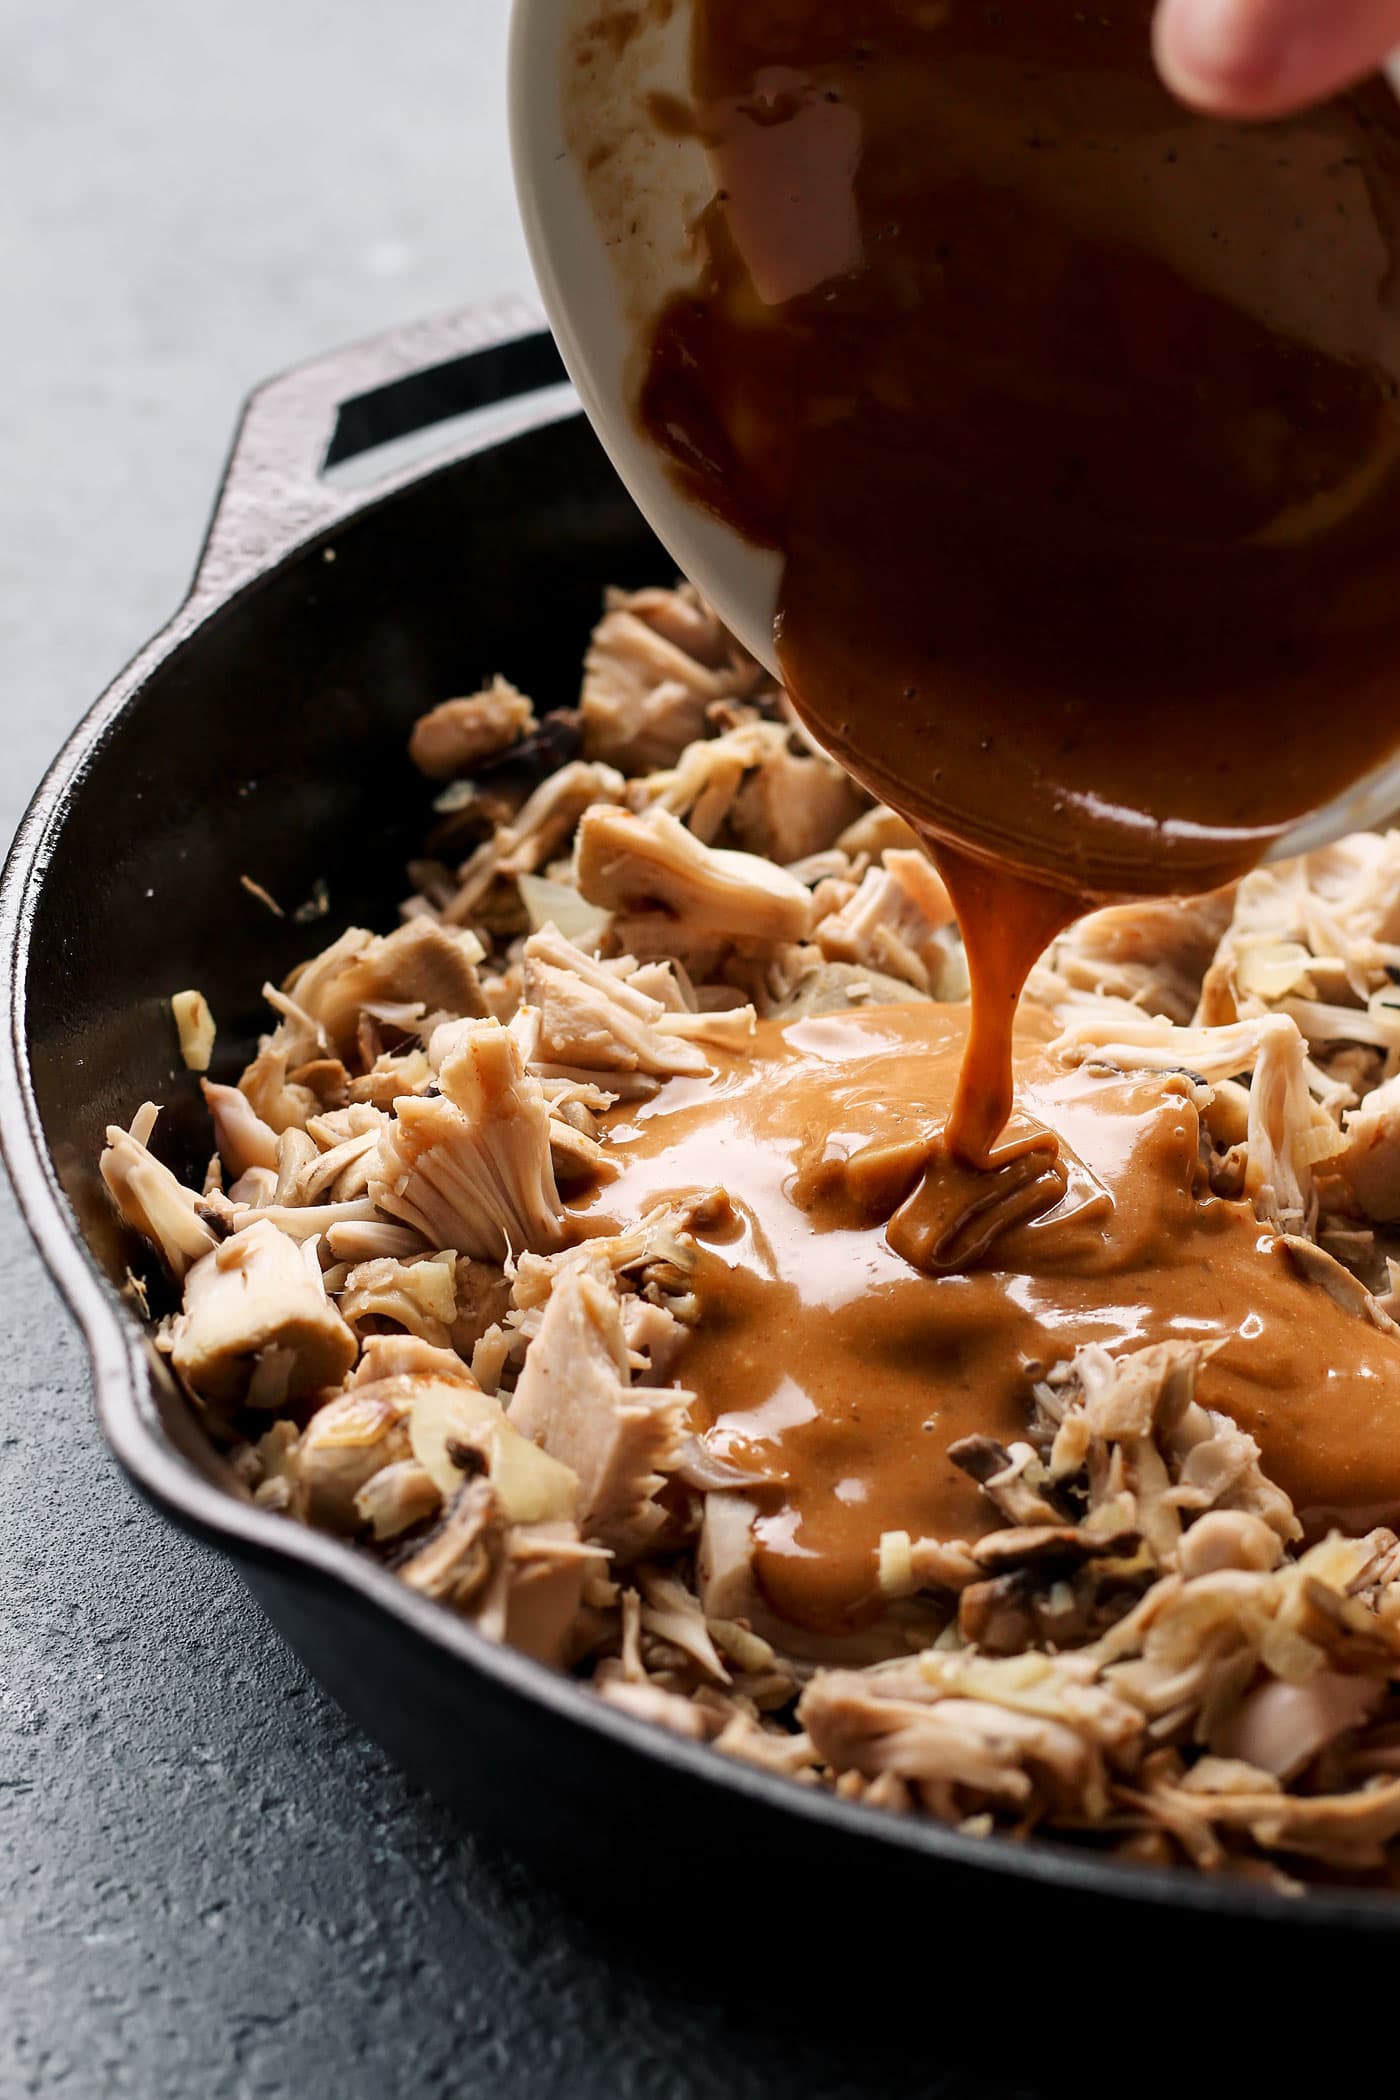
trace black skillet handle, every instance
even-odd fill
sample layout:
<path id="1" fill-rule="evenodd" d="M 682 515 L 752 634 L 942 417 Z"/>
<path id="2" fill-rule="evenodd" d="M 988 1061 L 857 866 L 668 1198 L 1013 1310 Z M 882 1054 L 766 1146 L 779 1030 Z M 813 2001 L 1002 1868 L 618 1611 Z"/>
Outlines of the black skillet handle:
<path id="1" fill-rule="evenodd" d="M 465 413 L 536 394 L 565 380 L 566 374 L 537 305 L 526 299 L 511 300 L 412 324 L 309 363 L 269 382 L 252 395 L 245 407 L 192 589 L 191 602 L 240 587 L 312 535 L 342 521 L 393 482 L 460 454 L 461 443 L 367 487 L 337 488 L 322 478 L 325 469 L 371 448 Z"/>

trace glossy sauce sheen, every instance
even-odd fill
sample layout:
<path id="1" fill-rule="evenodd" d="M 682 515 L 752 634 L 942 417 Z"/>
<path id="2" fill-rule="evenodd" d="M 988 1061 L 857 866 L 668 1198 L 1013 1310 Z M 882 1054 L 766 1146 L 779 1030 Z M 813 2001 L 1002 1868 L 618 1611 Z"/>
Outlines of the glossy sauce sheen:
<path id="1" fill-rule="evenodd" d="M 719 190 L 701 225 L 702 273 L 656 322 L 640 392 L 640 416 L 694 496 L 750 536 L 783 552 L 778 655 L 795 703 L 823 745 L 914 823 L 944 865 L 972 951 L 980 1027 L 953 1137 L 976 1159 L 1007 1105 L 1012 980 L 1042 935 L 1097 897 L 1206 890 L 1247 869 L 1280 832 L 1388 756 L 1400 740 L 1400 430 L 1395 406 L 1400 365 L 1400 110 L 1380 82 L 1288 123 L 1242 129 L 1188 115 L 1158 84 L 1149 55 L 1150 0 L 936 0 L 693 0 L 693 121 L 710 150 Z M 1023 887 L 988 901 L 984 863 L 1019 872 Z"/>
<path id="2" fill-rule="evenodd" d="M 939 1219 L 926 1213 L 927 1163 L 943 1158 L 943 1131 L 964 1047 L 967 1009 L 914 1003 L 792 1023 L 761 1022 L 751 1055 L 715 1058 L 711 1076 L 668 1080 L 651 1102 L 613 1110 L 607 1143 L 621 1170 L 590 1205 L 585 1229 L 633 1223 L 663 1197 L 724 1186 L 733 1219 L 700 1235 L 699 1318 L 681 1366 L 710 1449 L 757 1478 L 756 1575 L 773 1611 L 792 1625 L 842 1635 L 878 1618 L 877 1543 L 886 1530 L 942 1539 L 977 1537 L 991 1518 L 975 1487 L 946 1459 L 947 1446 L 966 1434 L 1024 1437 L 1033 1380 L 1086 1341 L 1129 1347 L 1175 1338 L 1222 1342 L 1199 1378 L 1199 1399 L 1230 1414 L 1260 1440 L 1266 1469 L 1305 1512 L 1400 1508 L 1400 1438 L 1377 1436 L 1400 1407 L 1400 1350 L 1298 1275 L 1281 1242 L 1262 1231 L 1249 1205 L 1213 1197 L 1200 1171 L 1198 1118 L 1186 1080 L 1108 1077 L 1068 1067 L 1047 1048 L 1053 1024 L 1027 1011 L 1018 1037 L 1017 1114 L 1005 1146 L 1020 1158 L 1039 1143 L 1040 1188 L 1013 1175 L 976 1177 L 986 1208 L 975 1218 L 960 1199 L 947 1208 L 952 1243 L 936 1248 Z M 926 1274 L 896 1244 L 922 1231 Z"/>

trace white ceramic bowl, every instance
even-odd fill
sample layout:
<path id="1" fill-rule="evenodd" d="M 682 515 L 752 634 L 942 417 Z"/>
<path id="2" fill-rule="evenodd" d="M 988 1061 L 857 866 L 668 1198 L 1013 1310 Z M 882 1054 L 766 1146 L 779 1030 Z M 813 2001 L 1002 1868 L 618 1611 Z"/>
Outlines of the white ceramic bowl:
<path id="1" fill-rule="evenodd" d="M 514 0 L 509 67 L 509 115 L 515 178 L 527 241 L 548 317 L 574 385 L 605 449 L 638 506 L 681 569 L 705 592 L 725 622 L 755 656 L 776 671 L 773 631 L 781 564 L 771 551 L 758 549 L 684 496 L 634 416 L 640 345 L 667 296 L 694 279 L 696 255 L 690 230 L 715 186 L 700 142 L 656 121 L 655 104 L 689 105 L 689 0 L 624 8 L 623 0 Z M 1311 850 L 1348 831 L 1376 826 L 1400 807 L 1399 756 L 1280 838 L 1269 859 Z"/>
<path id="2" fill-rule="evenodd" d="M 694 275 L 695 255 L 689 229 L 714 190 L 704 150 L 695 140 L 668 136 L 648 112 L 652 96 L 689 103 L 688 0 L 669 9 L 638 7 L 639 24 L 623 45 L 587 33 L 590 24 L 607 19 L 611 0 L 514 0 L 509 66 L 510 131 L 516 184 L 529 250 L 546 310 L 564 361 L 594 428 L 635 501 L 684 574 L 693 578 L 749 651 L 775 671 L 773 630 L 781 563 L 684 498 L 634 416 L 637 347 L 646 321 Z"/>

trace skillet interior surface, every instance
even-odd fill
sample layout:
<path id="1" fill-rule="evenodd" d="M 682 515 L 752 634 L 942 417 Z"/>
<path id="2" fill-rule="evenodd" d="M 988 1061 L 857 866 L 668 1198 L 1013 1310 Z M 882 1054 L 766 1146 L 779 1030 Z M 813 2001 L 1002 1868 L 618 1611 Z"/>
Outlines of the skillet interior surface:
<path id="1" fill-rule="evenodd" d="M 277 1624 L 330 1691 L 418 1777 L 483 1827 L 573 1878 L 607 1884 L 621 1850 L 645 1832 L 650 1852 L 674 1862 L 762 1861 L 787 1890 L 820 1893 L 813 1920 L 882 1892 L 955 1905 L 969 1921 L 1016 1893 L 1018 1930 L 1092 1901 L 1167 1905 L 1197 1932 L 1249 1918 L 1291 1928 L 1351 1926 L 1381 1934 L 1400 1925 L 1400 1903 L 1381 1892 L 1325 1891 L 1292 1901 L 1258 1886 L 1122 1865 L 1062 1845 L 991 1842 L 822 1797 L 652 1730 L 478 1635 L 351 1549 L 241 1500 L 148 1347 L 124 1280 L 136 1270 L 158 1309 L 169 1300 L 144 1251 L 117 1227 L 95 1171 L 105 1127 L 149 1099 L 165 1104 L 156 1148 L 181 1174 L 201 1174 L 212 1136 L 195 1084 L 181 1065 L 166 1001 L 181 986 L 203 989 L 220 1024 L 213 1077 L 235 1077 L 265 1020 L 258 989 L 353 923 L 390 927 L 432 796 L 405 759 L 407 730 L 422 709 L 500 669 L 544 706 L 570 704 L 603 585 L 668 579 L 671 571 L 532 334 L 514 436 L 469 437 L 446 462 L 326 509 L 305 503 L 265 545 L 204 570 L 193 600 L 78 729 L 37 796 L 10 858 L 0 911 L 12 1006 L 0 1073 L 0 1128 L 21 1204 L 90 1345 L 102 1428 L 136 1485 L 179 1524 L 232 1556 Z M 424 394 L 422 371 L 385 388 L 377 417 L 356 397 L 349 423 L 316 424 L 315 460 L 481 403 L 439 360 Z M 286 497 L 237 454 L 210 548 L 229 547 L 228 519 Z M 330 910 L 313 925 L 291 915 L 324 882 Z M 245 874 L 289 909 L 281 920 L 239 883 Z M 355 379 L 330 359 L 317 371 L 343 396 Z M 477 316 L 467 341 L 494 340 Z"/>

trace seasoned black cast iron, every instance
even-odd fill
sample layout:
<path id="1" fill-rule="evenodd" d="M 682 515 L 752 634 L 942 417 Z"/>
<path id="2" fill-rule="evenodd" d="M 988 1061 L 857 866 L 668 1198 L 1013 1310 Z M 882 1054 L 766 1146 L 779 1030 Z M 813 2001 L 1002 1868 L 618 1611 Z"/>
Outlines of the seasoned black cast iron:
<path id="1" fill-rule="evenodd" d="M 926 1822 L 893 1819 L 762 1775 L 616 1713 L 567 1680 L 494 1645 L 350 1548 L 241 1500 L 157 1361 L 121 1282 L 146 1256 L 116 1227 L 95 1172 L 104 1129 L 149 1098 L 165 1104 L 158 1144 L 179 1173 L 200 1173 L 212 1142 L 196 1087 L 179 1062 L 167 998 L 189 984 L 207 993 L 220 1025 L 215 1077 L 232 1077 L 249 1055 L 263 1016 L 258 990 L 354 921 L 387 928 L 428 815 L 429 792 L 404 759 L 405 735 L 422 709 L 500 669 L 547 707 L 575 698 L 582 650 L 605 583 L 668 579 L 670 570 L 578 412 L 551 342 L 520 308 L 430 323 L 333 356 L 265 386 L 247 408 L 197 577 L 186 605 L 96 705 L 56 760 L 15 841 L 0 897 L 10 1021 L 0 1058 L 0 1133 L 24 1214 L 89 1343 L 99 1416 L 110 1445 L 140 1490 L 184 1529 L 231 1556 L 274 1621 L 334 1696 L 423 1781 L 492 1833 L 595 1875 L 625 1847 L 653 1862 L 759 1863 L 768 1888 L 819 1887 L 842 1914 L 878 1889 L 971 1921 L 981 1903 L 1023 1927 L 1088 1895 L 1153 1900 L 1205 1915 L 1386 1927 L 1400 1924 L 1400 1898 L 1339 1890 L 1292 1903 L 1260 1888 L 1120 1865 L 1056 1845 L 988 1842 Z M 473 409 L 481 412 L 449 451 L 350 494 L 321 478 L 326 466 Z M 326 882 L 330 914 L 313 927 L 275 918 L 238 883 L 246 873 L 290 909 Z"/>

